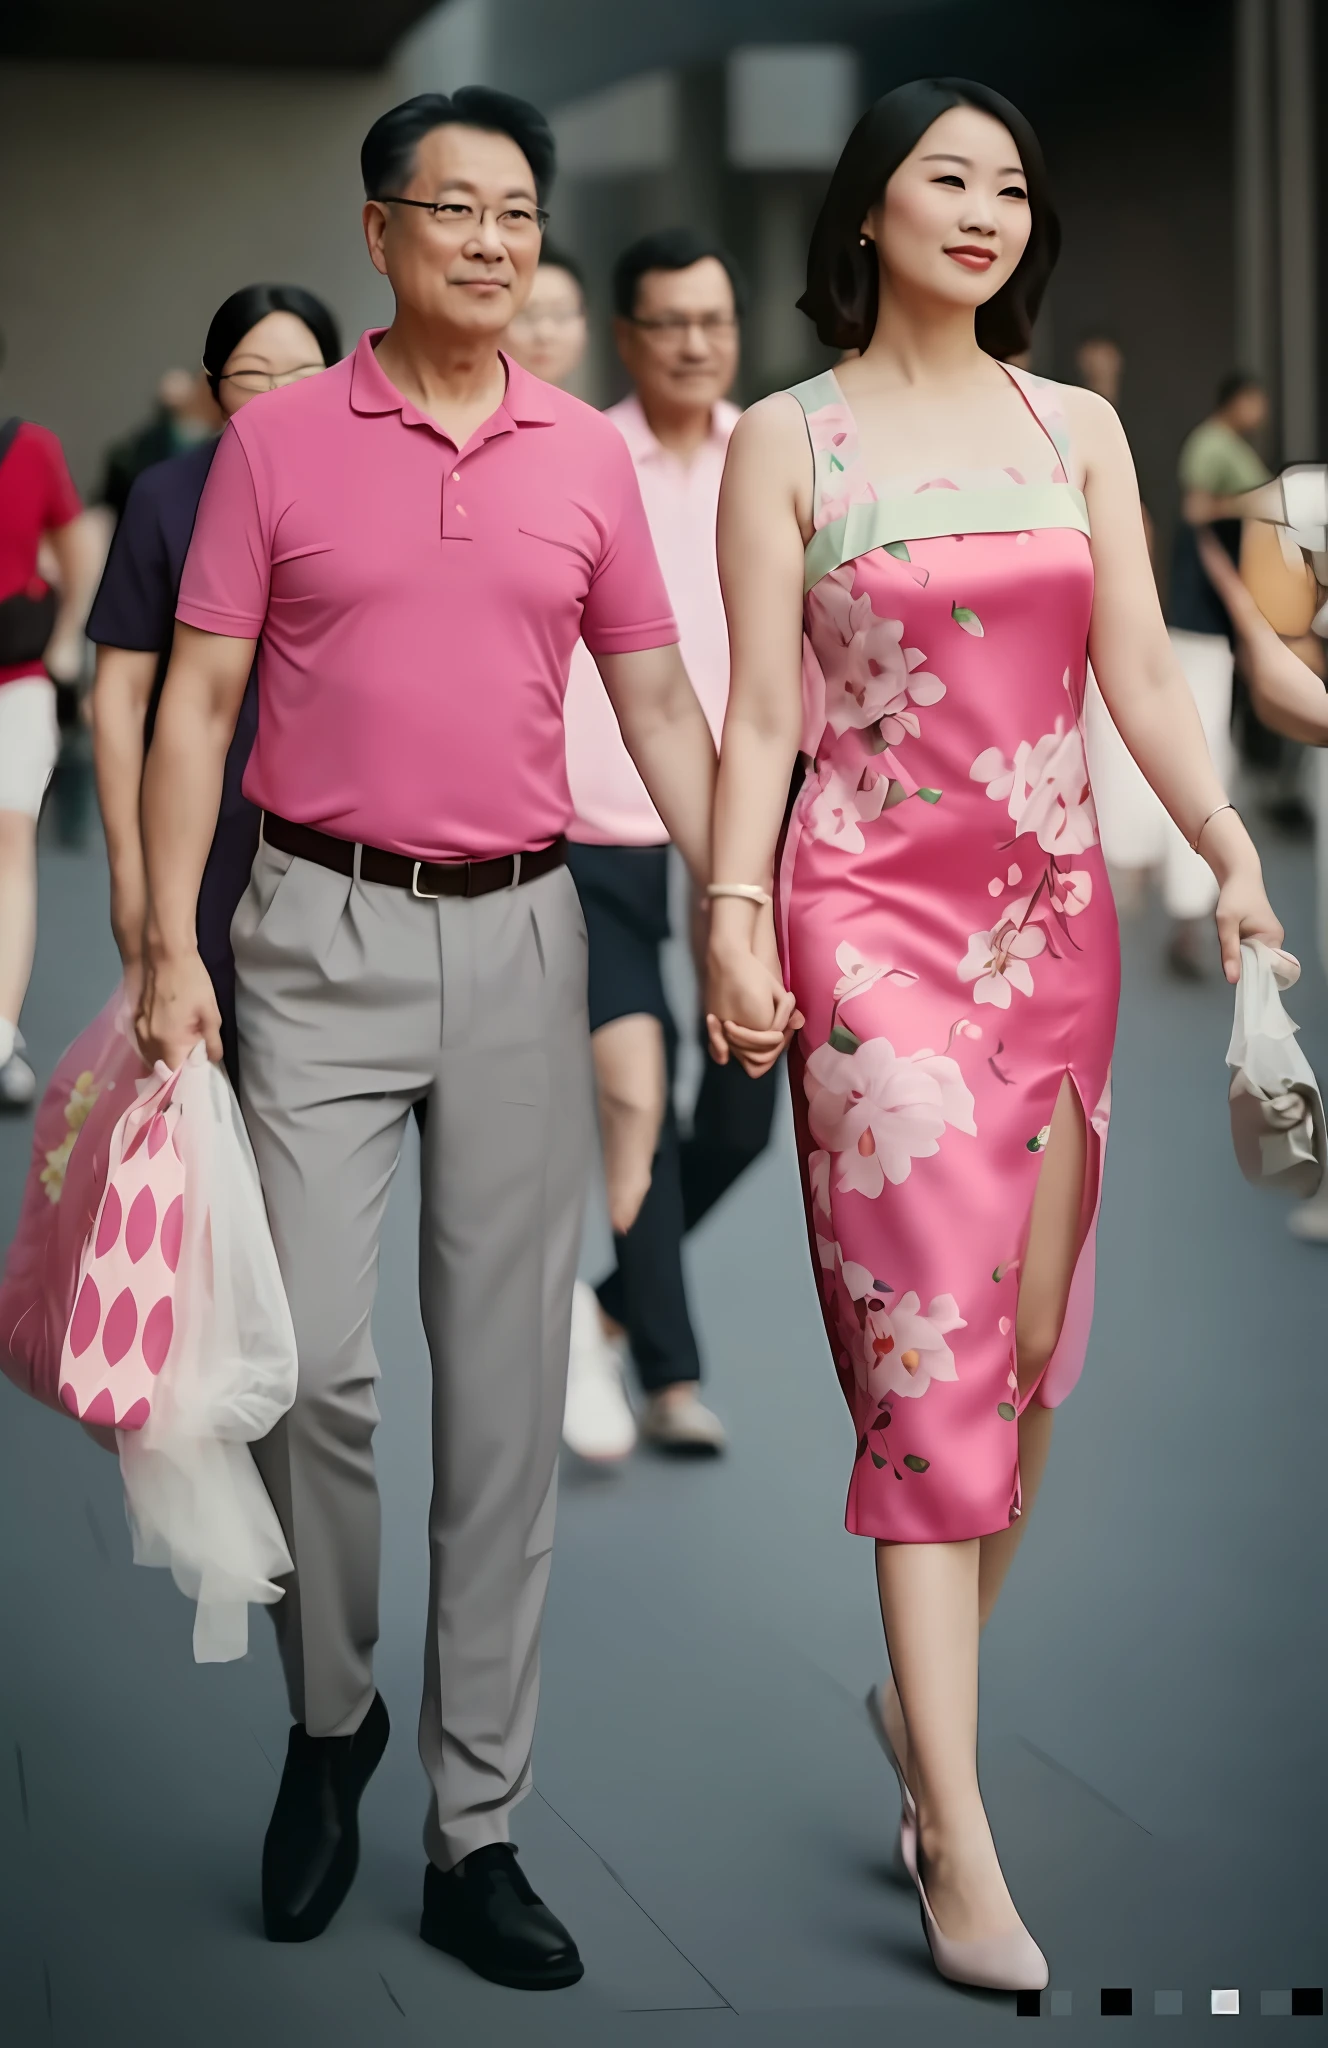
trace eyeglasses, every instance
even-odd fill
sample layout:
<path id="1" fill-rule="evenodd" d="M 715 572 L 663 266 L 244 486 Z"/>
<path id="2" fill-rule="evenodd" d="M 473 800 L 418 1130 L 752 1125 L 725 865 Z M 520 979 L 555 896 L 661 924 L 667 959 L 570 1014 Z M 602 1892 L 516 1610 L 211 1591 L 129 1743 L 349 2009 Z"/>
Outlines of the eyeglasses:
<path id="1" fill-rule="evenodd" d="M 272 373 L 256 370 L 245 370 L 238 372 L 222 372 L 217 382 L 232 382 L 242 390 L 252 393 L 265 392 L 321 373 L 327 365 L 320 363 L 301 365 L 287 371 Z"/>
<path id="2" fill-rule="evenodd" d="M 584 309 L 549 309 L 525 309 L 514 317 L 512 325 L 533 329 L 543 326 L 564 328 L 586 320 Z"/>
<path id="3" fill-rule="evenodd" d="M 519 241 L 533 238 L 545 231 L 550 215 L 545 209 L 525 205 L 511 206 L 500 209 L 478 208 L 462 201 L 445 201 L 427 202 L 408 199 L 398 195 L 384 195 L 378 203 L 404 205 L 428 212 L 435 224 L 464 236 L 481 227 L 486 217 L 493 212 L 500 235 L 504 240 Z"/>
<path id="4" fill-rule="evenodd" d="M 692 315 L 678 313 L 649 318 L 632 317 L 631 323 L 646 333 L 662 340 L 675 341 L 695 329 L 708 341 L 716 340 L 733 332 L 738 325 L 736 316 L 711 313 Z"/>

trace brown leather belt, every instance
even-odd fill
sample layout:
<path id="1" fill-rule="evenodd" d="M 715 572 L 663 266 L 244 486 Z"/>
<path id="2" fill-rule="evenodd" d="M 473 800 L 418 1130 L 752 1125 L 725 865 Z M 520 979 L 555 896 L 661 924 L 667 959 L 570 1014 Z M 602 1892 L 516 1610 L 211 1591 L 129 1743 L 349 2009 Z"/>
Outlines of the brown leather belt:
<path id="1" fill-rule="evenodd" d="M 406 889 L 418 898 L 475 897 L 531 882 L 566 863 L 566 840 L 562 838 L 536 850 L 476 861 L 436 862 L 421 860 L 366 845 L 361 848 L 360 879 Z M 261 824 L 264 843 L 347 876 L 354 875 L 355 844 L 264 811 Z"/>

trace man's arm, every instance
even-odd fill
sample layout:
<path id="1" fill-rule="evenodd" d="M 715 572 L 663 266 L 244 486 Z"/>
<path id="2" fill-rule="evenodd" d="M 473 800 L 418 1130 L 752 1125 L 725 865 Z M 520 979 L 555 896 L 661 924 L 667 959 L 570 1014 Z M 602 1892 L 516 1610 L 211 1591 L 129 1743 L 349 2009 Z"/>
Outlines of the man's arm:
<path id="1" fill-rule="evenodd" d="M 109 861 L 112 929 L 127 975 L 136 976 L 141 972 L 147 893 L 140 823 L 140 798 L 145 752 L 145 725 L 157 663 L 155 653 L 111 646 L 98 647 L 92 703 L 96 781 Z"/>
<path id="2" fill-rule="evenodd" d="M 677 644 L 630 652 L 594 656 L 628 751 L 674 843 L 678 846 L 698 888 L 703 889 L 710 879 L 710 824 L 716 772 L 716 753 L 710 730 L 683 664 Z"/>
<path id="3" fill-rule="evenodd" d="M 221 1060 L 220 1018 L 212 986 L 197 950 L 195 921 L 198 893 L 220 806 L 225 761 L 254 657 L 255 640 L 214 635 L 179 622 L 143 780 L 142 827 L 148 897 L 145 949 L 145 981 L 138 1019 L 138 1039 L 146 1057 L 177 1068 L 201 1039 L 213 1061 Z"/>

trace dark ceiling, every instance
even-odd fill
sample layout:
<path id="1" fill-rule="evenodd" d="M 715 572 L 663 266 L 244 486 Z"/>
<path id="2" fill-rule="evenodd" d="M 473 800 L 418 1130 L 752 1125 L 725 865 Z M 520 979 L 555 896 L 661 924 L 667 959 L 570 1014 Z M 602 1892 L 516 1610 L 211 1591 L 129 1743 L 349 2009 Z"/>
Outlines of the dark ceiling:
<path id="1" fill-rule="evenodd" d="M 115 60 L 218 63 L 313 68 L 373 68 L 381 64 L 405 31 L 430 10 L 435 0 L 230 0 L 230 4 L 202 6 L 182 0 L 53 0 L 4 0 L 0 7 L 0 56 L 76 61 Z"/>

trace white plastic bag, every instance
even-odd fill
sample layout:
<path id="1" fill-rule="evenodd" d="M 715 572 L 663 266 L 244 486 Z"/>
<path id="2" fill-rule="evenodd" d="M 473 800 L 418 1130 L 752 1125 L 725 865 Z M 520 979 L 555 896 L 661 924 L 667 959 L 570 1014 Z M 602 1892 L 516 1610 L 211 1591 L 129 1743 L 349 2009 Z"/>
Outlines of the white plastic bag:
<path id="1" fill-rule="evenodd" d="M 1242 1173 L 1253 1184 L 1305 1199 L 1315 1194 L 1323 1178 L 1326 1150 L 1324 1113 L 1317 1081 L 1295 1038 L 1297 1027 L 1284 1011 L 1279 992 L 1298 981 L 1301 967 L 1294 957 L 1256 940 L 1241 944 L 1241 971 L 1236 993 L 1233 1031 L 1225 1060 L 1232 1073 L 1229 1096 L 1233 1143 Z"/>
<path id="2" fill-rule="evenodd" d="M 223 1070 L 207 1061 L 199 1047 L 182 1069 L 176 1095 L 183 1112 L 178 1126 L 185 1176 L 183 1236 L 176 1279 L 176 1330 L 149 1420 L 139 1432 L 118 1432 L 120 1460 L 136 1563 L 169 1568 L 179 1589 L 197 1603 L 193 1639 L 196 1662 L 227 1661 L 245 1655 L 250 1601 L 270 1604 L 282 1596 L 274 1580 L 292 1569 L 287 1543 L 247 1446 L 268 1432 L 294 1401 L 297 1373 L 295 1337 L 269 1229 L 257 1168 L 235 1097 Z"/>

